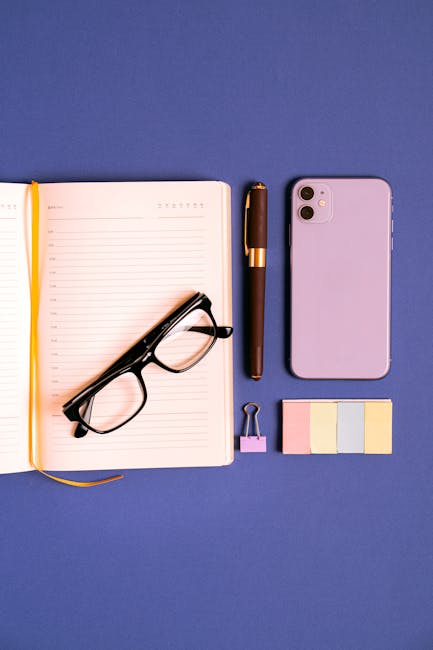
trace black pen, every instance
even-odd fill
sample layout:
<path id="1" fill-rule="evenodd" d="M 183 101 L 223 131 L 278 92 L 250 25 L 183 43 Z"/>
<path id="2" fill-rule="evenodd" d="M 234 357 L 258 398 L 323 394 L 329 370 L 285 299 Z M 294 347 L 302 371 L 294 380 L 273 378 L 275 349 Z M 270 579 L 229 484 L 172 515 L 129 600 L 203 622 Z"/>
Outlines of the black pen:
<path id="1" fill-rule="evenodd" d="M 244 223 L 244 242 L 245 254 L 248 258 L 248 312 L 249 334 L 249 374 L 255 380 L 260 379 L 263 373 L 264 318 L 267 233 L 267 187 L 262 183 L 258 182 L 253 185 L 246 196 Z"/>

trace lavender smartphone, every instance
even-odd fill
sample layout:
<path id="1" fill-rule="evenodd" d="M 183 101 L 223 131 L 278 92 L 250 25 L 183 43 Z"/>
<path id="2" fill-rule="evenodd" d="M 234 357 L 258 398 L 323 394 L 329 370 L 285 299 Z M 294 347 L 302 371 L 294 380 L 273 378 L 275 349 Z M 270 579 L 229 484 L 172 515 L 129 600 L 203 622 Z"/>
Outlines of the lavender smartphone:
<path id="1" fill-rule="evenodd" d="M 375 178 L 303 178 L 295 184 L 292 191 L 291 242 L 291 367 L 294 374 L 302 378 L 331 379 L 378 379 L 387 374 L 390 366 L 390 305 L 392 206 L 391 188 L 383 179 Z"/>

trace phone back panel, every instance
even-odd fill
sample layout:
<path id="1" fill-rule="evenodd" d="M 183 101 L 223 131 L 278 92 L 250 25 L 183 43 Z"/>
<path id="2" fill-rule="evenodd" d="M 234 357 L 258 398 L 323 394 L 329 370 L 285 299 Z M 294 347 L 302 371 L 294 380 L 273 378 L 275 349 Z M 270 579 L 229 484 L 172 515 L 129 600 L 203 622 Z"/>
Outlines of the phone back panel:
<path id="1" fill-rule="evenodd" d="M 291 254 L 291 364 L 293 373 L 302 378 L 376 379 L 384 376 L 389 371 L 390 357 L 391 194 L 391 188 L 383 179 L 309 178 L 297 182 L 292 191 Z M 309 202 L 301 198 L 299 191 L 304 186 L 316 187 L 315 196 Z M 314 217 L 309 220 L 302 219 L 298 211 L 306 204 L 314 208 Z M 319 207 L 320 195 L 326 197 L 325 207 Z"/>

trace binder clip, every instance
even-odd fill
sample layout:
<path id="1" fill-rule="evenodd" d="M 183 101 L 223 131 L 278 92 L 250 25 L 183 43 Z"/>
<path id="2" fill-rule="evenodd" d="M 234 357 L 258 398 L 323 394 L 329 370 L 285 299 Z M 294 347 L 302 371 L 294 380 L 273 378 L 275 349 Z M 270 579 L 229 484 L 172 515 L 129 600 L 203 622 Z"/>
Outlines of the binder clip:
<path id="1" fill-rule="evenodd" d="M 260 410 L 260 407 L 257 403 L 249 402 L 242 407 L 246 415 L 246 424 L 244 432 L 244 435 L 240 436 L 240 451 L 249 453 L 254 452 L 266 452 L 266 436 L 261 435 L 260 432 L 258 418 L 258 414 Z M 253 407 L 255 411 L 253 416 L 255 429 L 255 435 L 249 435 L 249 430 L 251 414 L 249 411 L 249 407 Z"/>

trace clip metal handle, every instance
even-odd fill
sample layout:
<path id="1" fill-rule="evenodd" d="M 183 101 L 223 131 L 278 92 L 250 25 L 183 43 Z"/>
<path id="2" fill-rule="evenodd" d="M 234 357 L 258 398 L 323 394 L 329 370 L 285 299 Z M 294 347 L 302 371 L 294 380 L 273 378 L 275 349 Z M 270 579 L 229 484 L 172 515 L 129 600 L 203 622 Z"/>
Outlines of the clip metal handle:
<path id="1" fill-rule="evenodd" d="M 244 213 L 244 247 L 245 255 L 248 256 L 249 254 L 249 248 L 247 244 L 247 226 L 248 216 L 250 205 L 250 191 L 248 191 L 245 202 Z"/>
<path id="2" fill-rule="evenodd" d="M 260 407 L 257 403 L 253 402 L 249 402 L 242 407 L 246 415 L 246 426 L 244 432 L 244 437 L 248 437 L 249 433 L 250 419 L 251 415 L 248 409 L 252 407 L 256 409 L 253 416 L 254 420 L 256 436 L 259 441 L 261 436 L 258 419 L 258 414 L 260 411 Z"/>

